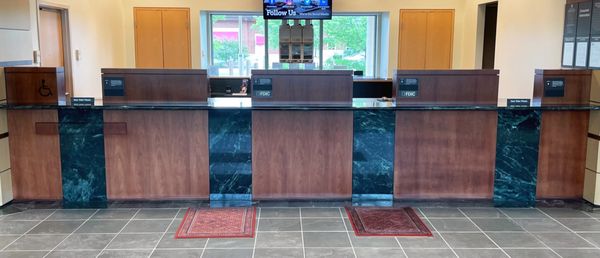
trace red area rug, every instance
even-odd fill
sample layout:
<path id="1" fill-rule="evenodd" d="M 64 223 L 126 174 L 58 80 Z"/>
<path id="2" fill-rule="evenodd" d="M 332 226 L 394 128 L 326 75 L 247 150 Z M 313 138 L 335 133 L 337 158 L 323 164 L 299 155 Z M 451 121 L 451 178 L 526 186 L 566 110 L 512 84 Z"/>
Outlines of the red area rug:
<path id="1" fill-rule="evenodd" d="M 176 233 L 175 238 L 250 238 L 254 237 L 256 220 L 256 207 L 236 207 L 234 208 L 191 208 L 186 212 L 185 216 Z"/>
<path id="2" fill-rule="evenodd" d="M 413 209 L 408 207 L 402 208 L 368 207 L 346 207 L 346 210 L 356 236 L 432 236 L 431 232 L 418 216 Z"/>

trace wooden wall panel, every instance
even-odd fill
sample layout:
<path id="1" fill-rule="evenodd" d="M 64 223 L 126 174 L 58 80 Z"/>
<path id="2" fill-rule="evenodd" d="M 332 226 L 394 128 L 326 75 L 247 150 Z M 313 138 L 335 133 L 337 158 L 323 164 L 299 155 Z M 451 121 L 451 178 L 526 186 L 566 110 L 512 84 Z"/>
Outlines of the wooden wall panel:
<path id="1" fill-rule="evenodd" d="M 397 111 L 396 130 L 394 197 L 401 199 L 469 198 L 491 198 L 493 194 L 493 188 L 495 161 L 497 113 L 492 111 Z"/>
<path id="2" fill-rule="evenodd" d="M 163 56 L 162 11 L 156 9 L 134 8 L 135 38 L 135 44 L 136 66 L 138 68 L 163 68 L 164 63 Z"/>
<path id="3" fill-rule="evenodd" d="M 136 58 L 136 68 L 191 68 L 191 45 L 190 22 L 190 8 L 144 8 L 138 7 L 134 8 L 135 26 Z"/>
<path id="4" fill-rule="evenodd" d="M 587 139 L 589 111 L 543 111 L 542 118 L 538 167 L 537 199 L 552 198 L 582 198 L 587 144 Z"/>
<path id="5" fill-rule="evenodd" d="M 18 200 L 58 200 L 62 199 L 61 169 L 60 157 L 60 146 L 58 134 L 36 134 L 36 123 L 58 123 L 58 115 L 56 110 L 8 110 L 9 145 L 11 160 L 14 198 Z"/>
<path id="6" fill-rule="evenodd" d="M 353 112 L 347 111 L 253 111 L 252 115 L 253 147 L 252 159 L 253 177 L 253 193 L 255 199 L 325 199 L 350 198 L 352 193 L 352 172 Z"/>
<path id="7" fill-rule="evenodd" d="M 425 69 L 425 63 L 427 47 L 427 11 L 400 10 L 400 17 L 401 21 L 400 28 L 400 41 L 398 61 L 399 62 L 398 69 Z"/>
<path id="8" fill-rule="evenodd" d="M 191 68 L 190 30 L 189 21 L 190 23 L 190 9 L 167 9 L 162 11 L 163 33 L 163 46 L 164 68 Z"/>
<path id="9" fill-rule="evenodd" d="M 126 135 L 122 132 L 106 134 L 105 139 L 108 199 L 207 199 L 209 194 L 208 151 L 208 111 L 151 111 L 105 111 L 104 116 L 105 122 L 110 123 L 126 124 Z"/>
<path id="10" fill-rule="evenodd" d="M 452 62 L 454 27 L 454 10 L 440 10 L 436 9 L 428 10 L 420 10 L 400 10 L 399 54 L 398 55 L 398 69 L 452 69 Z"/>
<path id="11" fill-rule="evenodd" d="M 425 69 L 448 69 L 452 68 L 453 41 L 454 29 L 454 10 L 440 10 L 438 11 L 430 11 L 427 17 L 427 35 Z"/>

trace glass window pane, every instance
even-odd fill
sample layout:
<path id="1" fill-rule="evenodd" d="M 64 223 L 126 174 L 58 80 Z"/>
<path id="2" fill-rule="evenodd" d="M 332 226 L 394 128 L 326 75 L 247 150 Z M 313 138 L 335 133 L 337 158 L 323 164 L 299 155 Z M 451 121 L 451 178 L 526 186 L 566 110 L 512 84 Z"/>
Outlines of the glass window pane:
<path id="1" fill-rule="evenodd" d="M 268 20 L 269 50 L 269 69 L 289 69 L 289 63 L 280 63 L 279 48 L 279 29 L 282 24 L 282 20 Z M 319 21 L 313 21 L 312 22 L 314 34 L 313 60 L 314 64 L 314 69 L 318 69 L 319 65 L 319 35 L 320 25 Z M 304 20 L 300 22 L 303 26 L 307 24 Z M 289 26 L 293 25 L 293 21 L 288 21 Z M 300 67 L 306 67 L 306 64 L 300 64 Z"/>
<path id="2" fill-rule="evenodd" d="M 211 55 L 209 73 L 213 76 L 249 76 L 252 69 L 289 69 L 289 64 L 279 62 L 279 28 L 282 23 L 282 20 L 264 20 L 261 14 L 237 14 L 215 13 L 210 15 L 211 23 Z M 365 76 L 375 76 L 376 72 L 377 15 L 334 15 L 332 19 L 323 21 L 324 29 L 323 69 L 346 69 L 363 71 Z M 314 37 L 314 69 L 319 69 L 320 29 L 320 21 L 313 19 Z M 267 43 L 265 36 L 265 23 L 266 21 L 269 38 Z M 268 55 L 268 64 L 265 64 L 265 55 Z M 269 45 L 265 53 L 265 44 Z M 294 21 L 287 21 L 291 26 Z M 305 21 L 300 22 L 305 26 Z M 301 64 L 300 68 L 306 67 Z"/>
<path id="3" fill-rule="evenodd" d="M 374 76 L 375 61 L 376 27 L 376 16 L 373 15 L 369 16 L 333 16 L 332 20 L 328 20 L 324 21 L 324 36 L 323 40 L 324 46 L 324 69 L 346 69 L 364 71 L 365 76 Z"/>
<path id="4" fill-rule="evenodd" d="M 264 69 L 264 47 L 265 41 L 264 28 L 258 24 L 263 18 L 257 15 L 239 15 L 213 14 L 211 17 L 212 42 L 211 40 L 211 67 L 208 68 L 211 75 L 226 76 L 249 76 L 252 69 Z"/>

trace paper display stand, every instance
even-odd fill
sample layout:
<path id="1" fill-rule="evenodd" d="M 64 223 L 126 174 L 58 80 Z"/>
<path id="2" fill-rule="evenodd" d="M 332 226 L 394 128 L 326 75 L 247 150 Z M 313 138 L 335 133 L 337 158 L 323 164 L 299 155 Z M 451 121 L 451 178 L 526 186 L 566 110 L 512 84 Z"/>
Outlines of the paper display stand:
<path id="1" fill-rule="evenodd" d="M 577 29 L 577 33 L 575 49 L 575 67 L 580 68 L 588 68 L 588 62 L 590 42 L 590 33 L 592 10 L 592 3 L 590 2 L 579 3 L 578 14 Z"/>
<path id="2" fill-rule="evenodd" d="M 564 35 L 563 47 L 562 64 L 563 67 L 574 67 L 575 41 L 577 30 L 578 4 L 569 4 L 566 8 L 565 18 Z"/>
<path id="3" fill-rule="evenodd" d="M 595 0 L 593 4 L 592 12 L 591 25 L 591 32 L 590 43 L 589 58 L 588 64 L 590 68 L 595 69 L 600 69 L 600 0 Z"/>

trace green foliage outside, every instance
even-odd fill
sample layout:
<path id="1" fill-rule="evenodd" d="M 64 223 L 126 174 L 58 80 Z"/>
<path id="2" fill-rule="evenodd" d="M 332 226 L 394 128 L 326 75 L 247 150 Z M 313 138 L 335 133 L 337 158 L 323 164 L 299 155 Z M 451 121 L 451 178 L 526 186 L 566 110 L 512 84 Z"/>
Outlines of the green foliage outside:
<path id="1" fill-rule="evenodd" d="M 363 16 L 334 16 L 332 20 L 325 21 L 324 28 L 324 36 L 323 40 L 324 44 L 329 49 L 334 50 L 343 50 L 343 54 L 335 54 L 333 57 L 326 60 L 324 66 L 327 69 L 331 69 L 335 66 L 345 66 L 350 69 L 366 71 L 366 64 L 364 58 L 366 53 L 367 39 L 367 17 Z M 363 58 L 356 58 L 359 60 L 348 60 L 347 57 L 357 57 L 362 55 Z"/>
<path id="2" fill-rule="evenodd" d="M 213 58 L 213 63 L 215 66 L 223 68 L 235 66 L 238 60 L 238 56 L 240 52 L 239 40 L 218 40 L 213 38 L 212 44 Z M 226 15 L 212 15 L 211 18 L 213 26 L 219 21 L 226 19 Z M 248 56 L 248 47 L 244 46 L 241 53 L 244 57 Z"/>
<path id="3" fill-rule="evenodd" d="M 238 41 L 234 40 L 213 40 L 212 46 L 213 50 L 213 61 L 215 66 L 222 67 L 229 67 L 228 63 L 237 61 L 239 52 L 239 45 Z"/>

